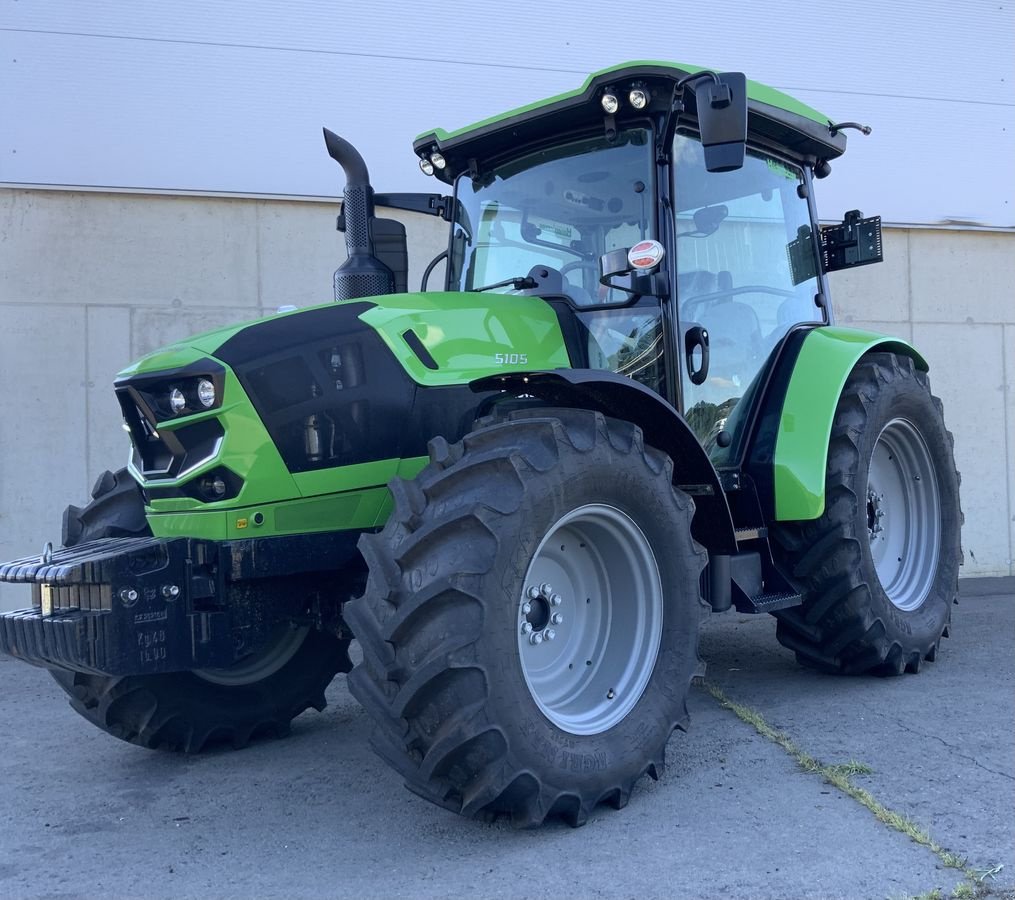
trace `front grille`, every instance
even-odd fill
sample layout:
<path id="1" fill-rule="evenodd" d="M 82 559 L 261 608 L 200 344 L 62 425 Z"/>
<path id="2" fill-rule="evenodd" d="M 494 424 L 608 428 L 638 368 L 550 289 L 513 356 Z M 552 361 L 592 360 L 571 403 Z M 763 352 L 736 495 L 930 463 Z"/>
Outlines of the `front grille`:
<path id="1" fill-rule="evenodd" d="M 189 394 L 188 386 L 201 378 L 212 380 L 216 398 L 212 410 L 221 405 L 225 384 L 225 368 L 217 361 L 206 358 L 176 369 L 132 375 L 117 379 L 114 384 L 116 396 L 132 441 L 134 467 L 147 479 L 163 479 L 178 478 L 217 455 L 224 437 L 224 428 L 216 419 L 207 419 L 177 428 L 170 427 L 175 417 L 169 406 L 169 396 L 175 386 Z M 203 410 L 191 406 L 180 415 Z"/>
<path id="2" fill-rule="evenodd" d="M 218 453 L 225 431 L 218 419 L 209 419 L 174 429 L 160 428 L 153 412 L 133 387 L 129 384 L 117 387 L 116 394 L 131 436 L 133 448 L 132 462 L 146 479 L 177 478 L 212 458 Z"/>

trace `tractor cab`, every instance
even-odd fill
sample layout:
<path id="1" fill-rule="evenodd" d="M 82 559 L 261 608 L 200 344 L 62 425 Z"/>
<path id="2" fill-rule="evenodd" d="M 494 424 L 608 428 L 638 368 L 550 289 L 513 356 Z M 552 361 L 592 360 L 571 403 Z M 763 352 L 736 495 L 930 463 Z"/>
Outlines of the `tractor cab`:
<path id="1" fill-rule="evenodd" d="M 825 173 L 829 160 L 843 153 L 845 141 L 818 112 L 734 73 L 719 74 L 670 64 L 631 64 L 593 75 L 580 90 L 452 134 L 438 130 L 421 136 L 414 144 L 423 170 L 453 187 L 445 289 L 541 296 L 558 312 L 574 367 L 606 370 L 632 378 L 672 403 L 685 417 L 718 466 L 738 456 L 746 414 L 741 402 L 784 338 L 796 325 L 829 323 L 819 257 L 821 246 L 810 187 L 813 170 Z"/>

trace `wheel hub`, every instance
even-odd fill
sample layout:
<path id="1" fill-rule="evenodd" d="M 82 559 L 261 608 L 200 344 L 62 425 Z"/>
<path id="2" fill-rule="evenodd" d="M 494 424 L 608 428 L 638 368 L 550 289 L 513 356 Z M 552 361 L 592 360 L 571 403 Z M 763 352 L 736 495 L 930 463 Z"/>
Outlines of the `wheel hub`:
<path id="1" fill-rule="evenodd" d="M 885 516 L 885 511 L 882 507 L 884 499 L 884 494 L 880 494 L 872 488 L 868 490 L 867 501 L 867 517 L 869 538 L 872 544 L 877 539 L 879 535 L 883 535 L 884 529 L 882 525 L 882 520 Z"/>
<path id="2" fill-rule="evenodd" d="M 590 504 L 565 515 L 551 528 L 534 555 L 518 605 L 518 648 L 522 671 L 533 698 L 545 716 L 558 727 L 572 734 L 596 734 L 608 729 L 625 717 L 640 699 L 654 667 L 662 632 L 662 585 L 652 548 L 643 532 L 624 512 L 603 504 Z"/>
<path id="3" fill-rule="evenodd" d="M 559 626 L 563 621 L 563 614 L 555 609 L 562 604 L 563 598 L 553 590 L 552 585 L 544 582 L 539 586 L 534 585 L 526 589 L 525 596 L 520 606 L 521 618 L 521 634 L 526 637 L 531 645 L 537 646 L 543 642 L 555 640 L 557 636 L 556 628 L 551 626 Z"/>
<path id="4" fill-rule="evenodd" d="M 869 466 L 866 499 L 866 521 L 872 559 L 881 585 L 891 603 L 904 612 L 916 610 L 923 604 L 930 590 L 937 567 L 941 542 L 941 501 L 933 464 L 928 448 L 918 429 L 908 421 L 900 418 L 889 421 L 882 430 L 875 445 Z"/>

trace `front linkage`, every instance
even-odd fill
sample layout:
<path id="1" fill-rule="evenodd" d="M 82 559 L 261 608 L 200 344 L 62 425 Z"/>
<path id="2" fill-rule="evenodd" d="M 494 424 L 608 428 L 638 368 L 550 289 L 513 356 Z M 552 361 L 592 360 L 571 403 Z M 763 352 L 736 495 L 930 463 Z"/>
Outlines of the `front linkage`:
<path id="1" fill-rule="evenodd" d="M 340 634 L 340 586 L 320 577 L 322 572 L 338 572 L 358 560 L 355 547 L 358 531 L 219 542 L 191 538 L 161 539 L 148 536 L 100 539 L 0 565 L 0 582 L 32 584 L 33 608 L 0 616 L 0 651 L 34 664 L 113 676 L 150 675 L 196 669 L 223 669 L 264 649 L 281 629 L 293 622 Z"/>

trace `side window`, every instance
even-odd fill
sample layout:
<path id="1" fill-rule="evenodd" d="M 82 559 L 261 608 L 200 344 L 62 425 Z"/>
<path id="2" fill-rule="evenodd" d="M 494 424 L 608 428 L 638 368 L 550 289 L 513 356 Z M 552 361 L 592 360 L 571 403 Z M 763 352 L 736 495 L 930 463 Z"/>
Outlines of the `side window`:
<path id="1" fill-rule="evenodd" d="M 592 368 L 608 370 L 629 377 L 665 397 L 667 393 L 665 385 L 665 372 L 663 362 L 663 333 L 660 307 L 647 304 L 620 310 L 601 310 L 579 313 L 578 318 L 587 335 L 588 365 Z"/>
<path id="2" fill-rule="evenodd" d="M 685 415 L 716 458 L 726 456 L 714 441 L 721 430 L 732 431 L 745 411 L 735 409 L 778 341 L 798 322 L 822 322 L 822 312 L 813 304 L 817 288 L 817 270 L 807 202 L 797 193 L 803 177 L 799 171 L 776 158 L 749 150 L 743 167 L 735 172 L 709 173 L 704 167 L 700 143 L 694 137 L 678 135 L 674 142 L 676 215 L 677 303 L 683 328 L 699 324 L 709 331 L 711 364 L 705 382 L 694 386 L 683 371 Z"/>

